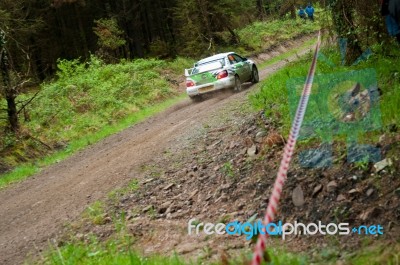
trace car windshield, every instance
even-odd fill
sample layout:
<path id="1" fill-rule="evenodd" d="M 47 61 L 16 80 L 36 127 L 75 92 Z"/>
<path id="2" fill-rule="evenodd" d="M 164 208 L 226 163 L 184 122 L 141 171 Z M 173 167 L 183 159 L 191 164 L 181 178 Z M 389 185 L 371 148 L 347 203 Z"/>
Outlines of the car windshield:
<path id="1" fill-rule="evenodd" d="M 203 63 L 199 65 L 198 65 L 193 69 L 192 74 L 196 74 L 209 71 L 214 70 L 221 68 L 225 65 L 225 61 L 222 57 L 221 59 L 216 60 Z"/>

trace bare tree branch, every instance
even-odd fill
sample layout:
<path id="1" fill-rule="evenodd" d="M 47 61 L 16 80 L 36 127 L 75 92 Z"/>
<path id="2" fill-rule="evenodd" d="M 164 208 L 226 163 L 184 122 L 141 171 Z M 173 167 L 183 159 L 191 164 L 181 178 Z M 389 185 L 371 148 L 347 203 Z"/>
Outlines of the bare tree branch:
<path id="1" fill-rule="evenodd" d="M 17 112 L 18 115 L 27 105 L 28 105 L 35 99 L 38 94 L 39 94 L 40 90 L 39 90 L 32 96 L 34 97 L 32 97 L 24 104 L 22 106 Z"/>
<path id="2" fill-rule="evenodd" d="M 52 147 L 47 144 L 38 138 L 37 138 L 32 135 L 28 133 L 27 136 L 32 139 L 38 142 L 50 150 L 52 150 Z"/>
<path id="3" fill-rule="evenodd" d="M 25 80 L 15 86 L 14 87 L 15 91 L 17 88 L 21 88 L 22 87 L 27 83 L 31 81 L 32 80 L 28 79 L 26 80 Z"/>
<path id="4" fill-rule="evenodd" d="M 347 22 L 351 27 L 355 27 L 355 26 L 349 19 L 346 14 L 345 5 L 343 5 L 342 8 L 343 16 Z M 347 6 L 346 8 L 348 8 Z"/>

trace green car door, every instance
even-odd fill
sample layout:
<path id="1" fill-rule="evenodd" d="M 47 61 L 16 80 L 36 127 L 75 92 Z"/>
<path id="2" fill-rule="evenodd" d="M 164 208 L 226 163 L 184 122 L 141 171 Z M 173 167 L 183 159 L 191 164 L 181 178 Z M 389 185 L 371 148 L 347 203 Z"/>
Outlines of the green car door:
<path id="1" fill-rule="evenodd" d="M 234 64 L 234 68 L 237 74 L 239 75 L 241 82 L 245 82 L 251 79 L 251 71 L 249 62 L 246 61 L 241 57 L 236 54 L 231 55 L 234 57 L 236 63 Z"/>

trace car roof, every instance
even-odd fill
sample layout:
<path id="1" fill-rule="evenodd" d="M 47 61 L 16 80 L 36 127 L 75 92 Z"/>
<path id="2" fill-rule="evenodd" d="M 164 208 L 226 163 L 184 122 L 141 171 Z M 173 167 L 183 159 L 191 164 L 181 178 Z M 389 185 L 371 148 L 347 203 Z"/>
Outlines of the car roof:
<path id="1" fill-rule="evenodd" d="M 200 64 L 204 64 L 204 63 L 213 61 L 224 58 L 225 57 L 230 54 L 232 54 L 235 52 L 229 52 L 225 53 L 222 53 L 214 55 L 210 57 L 205 58 L 197 62 L 196 65 Z"/>

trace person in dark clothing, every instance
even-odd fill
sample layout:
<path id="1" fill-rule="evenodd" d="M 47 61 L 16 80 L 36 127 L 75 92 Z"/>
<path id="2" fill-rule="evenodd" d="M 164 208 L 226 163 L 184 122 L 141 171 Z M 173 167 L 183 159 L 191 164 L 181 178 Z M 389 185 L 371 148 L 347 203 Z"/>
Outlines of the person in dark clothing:
<path id="1" fill-rule="evenodd" d="M 306 8 L 305 11 L 307 14 L 308 18 L 312 21 L 314 21 L 314 9 L 312 5 L 310 4 L 312 3 L 309 3 Z"/>
<path id="2" fill-rule="evenodd" d="M 396 37 L 398 43 L 400 44 L 400 0 L 381 0 L 381 15 L 385 17 L 385 21 L 388 32 L 390 36 L 395 37 Z"/>
<path id="3" fill-rule="evenodd" d="M 306 13 L 302 7 L 301 6 L 298 12 L 299 17 L 303 19 L 306 19 Z"/>

